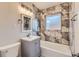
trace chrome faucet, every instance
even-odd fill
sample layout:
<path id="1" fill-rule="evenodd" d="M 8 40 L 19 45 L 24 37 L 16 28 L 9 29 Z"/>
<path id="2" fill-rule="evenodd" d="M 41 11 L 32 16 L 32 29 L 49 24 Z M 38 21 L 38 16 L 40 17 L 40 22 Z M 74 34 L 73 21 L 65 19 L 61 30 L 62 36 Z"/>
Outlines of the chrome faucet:
<path id="1" fill-rule="evenodd" d="M 25 36 L 29 37 L 31 34 L 29 33 Z"/>

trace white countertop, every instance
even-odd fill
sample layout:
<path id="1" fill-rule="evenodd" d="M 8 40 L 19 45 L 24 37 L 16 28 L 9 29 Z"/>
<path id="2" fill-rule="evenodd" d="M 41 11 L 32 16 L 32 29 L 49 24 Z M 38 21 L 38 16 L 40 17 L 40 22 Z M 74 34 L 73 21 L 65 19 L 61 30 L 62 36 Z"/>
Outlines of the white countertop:
<path id="1" fill-rule="evenodd" d="M 31 36 L 27 37 L 21 38 L 23 40 L 32 41 L 40 38 L 40 36 Z"/>

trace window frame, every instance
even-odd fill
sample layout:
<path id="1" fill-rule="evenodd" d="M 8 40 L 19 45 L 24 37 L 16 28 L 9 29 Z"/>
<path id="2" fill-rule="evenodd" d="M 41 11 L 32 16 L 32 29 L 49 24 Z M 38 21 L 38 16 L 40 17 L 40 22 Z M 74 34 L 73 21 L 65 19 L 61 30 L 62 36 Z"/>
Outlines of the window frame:
<path id="1" fill-rule="evenodd" d="M 47 32 L 46 25 L 46 20 L 47 22 L 46 18 L 47 16 L 51 16 L 60 15 L 61 21 L 61 32 L 62 30 L 62 14 L 60 13 L 57 13 L 53 14 L 49 14 L 45 16 L 45 21 L 46 19 L 45 24 L 45 29 Z"/>

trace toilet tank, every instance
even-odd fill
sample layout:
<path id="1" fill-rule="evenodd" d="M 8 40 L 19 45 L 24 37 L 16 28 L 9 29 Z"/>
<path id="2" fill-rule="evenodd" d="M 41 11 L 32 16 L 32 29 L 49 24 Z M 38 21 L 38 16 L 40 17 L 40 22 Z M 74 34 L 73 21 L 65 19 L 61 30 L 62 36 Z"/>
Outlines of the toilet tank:
<path id="1" fill-rule="evenodd" d="M 19 56 L 20 48 L 20 42 L 16 42 L 18 43 L 11 44 L 3 47 L 0 47 L 0 57 L 15 57 Z"/>

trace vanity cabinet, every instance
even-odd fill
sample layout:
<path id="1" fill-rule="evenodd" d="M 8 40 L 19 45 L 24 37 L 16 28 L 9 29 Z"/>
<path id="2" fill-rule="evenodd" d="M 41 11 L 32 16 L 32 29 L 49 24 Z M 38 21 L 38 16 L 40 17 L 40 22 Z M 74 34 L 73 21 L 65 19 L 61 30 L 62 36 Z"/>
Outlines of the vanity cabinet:
<path id="1" fill-rule="evenodd" d="M 40 55 L 40 37 L 38 36 L 32 36 L 30 37 L 22 38 L 21 41 L 21 53 L 22 57 L 39 57 Z"/>

